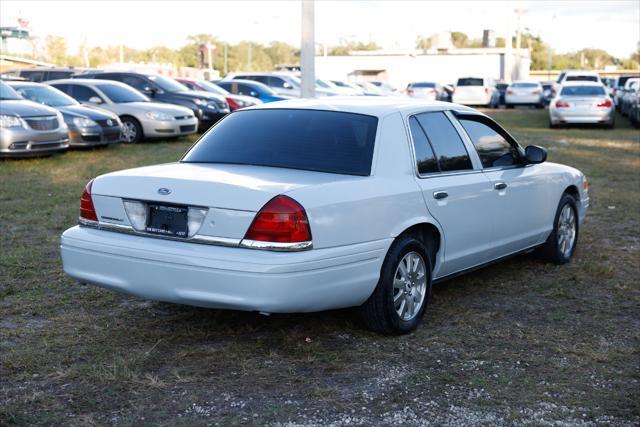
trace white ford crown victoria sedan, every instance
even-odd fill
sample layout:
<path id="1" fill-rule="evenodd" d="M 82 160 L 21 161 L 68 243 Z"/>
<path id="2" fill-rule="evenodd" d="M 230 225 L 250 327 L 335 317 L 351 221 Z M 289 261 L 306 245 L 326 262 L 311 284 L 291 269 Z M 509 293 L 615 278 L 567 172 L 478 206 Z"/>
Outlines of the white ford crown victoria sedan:
<path id="1" fill-rule="evenodd" d="M 490 118 L 470 108 L 453 104 L 392 98 L 375 100 L 354 98 L 287 101 L 238 110 L 216 124 L 178 162 L 109 173 L 89 181 L 82 196 L 79 225 L 65 231 L 60 242 L 65 273 L 79 281 L 149 299 L 216 308 L 256 311 L 264 313 L 305 312 L 359 306 L 368 327 L 379 332 L 393 334 L 408 332 L 417 326 L 428 302 L 432 284 L 504 258 L 534 249 L 554 263 L 567 263 L 573 255 L 589 201 L 587 181 L 582 173 L 568 166 L 546 162 L 546 150 L 533 145 L 523 149 L 511 135 Z"/>

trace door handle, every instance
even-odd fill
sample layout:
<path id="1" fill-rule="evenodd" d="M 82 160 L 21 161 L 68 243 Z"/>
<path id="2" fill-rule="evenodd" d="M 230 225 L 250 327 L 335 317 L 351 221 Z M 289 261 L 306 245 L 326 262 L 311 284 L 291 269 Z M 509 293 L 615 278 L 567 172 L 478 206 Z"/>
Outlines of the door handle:
<path id="1" fill-rule="evenodd" d="M 507 188 L 507 184 L 504 182 L 496 182 L 494 185 L 494 189 L 498 190 L 502 190 L 506 188 Z"/>
<path id="2" fill-rule="evenodd" d="M 445 191 L 437 191 L 433 193 L 433 197 L 438 200 L 440 200 L 448 197 L 448 193 Z"/>

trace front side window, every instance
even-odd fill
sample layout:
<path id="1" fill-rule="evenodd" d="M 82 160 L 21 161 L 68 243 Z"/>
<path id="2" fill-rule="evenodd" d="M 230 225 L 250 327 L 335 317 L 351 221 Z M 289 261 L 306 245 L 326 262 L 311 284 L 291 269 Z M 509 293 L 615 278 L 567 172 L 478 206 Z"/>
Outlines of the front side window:
<path id="1" fill-rule="evenodd" d="M 470 159 L 463 142 L 455 128 L 443 112 L 430 112 L 420 114 L 416 116 L 417 120 L 424 131 L 432 147 L 442 172 L 457 171 L 472 169 L 472 165 Z"/>
<path id="2" fill-rule="evenodd" d="M 423 174 L 439 172 L 439 168 L 432 148 L 423 130 L 415 117 L 411 117 L 409 121 L 411 135 L 412 137 L 417 166 L 419 174 Z"/>
<path id="3" fill-rule="evenodd" d="M 209 131 L 185 156 L 181 161 L 189 163 L 215 163 L 249 165 L 285 168 L 340 174 L 364 176 L 370 175 L 378 118 L 368 115 L 329 111 L 298 109 L 263 109 L 261 110 L 242 110 L 232 113 Z"/>
<path id="4" fill-rule="evenodd" d="M 499 132 L 488 125 L 477 120 L 462 118 L 459 121 L 467 133 L 479 155 L 483 168 L 502 167 L 512 166 L 516 164 L 518 159 L 516 150 Z"/>
<path id="5" fill-rule="evenodd" d="M 147 91 L 151 88 L 151 85 L 145 80 L 141 78 L 136 76 L 131 76 L 125 75 L 119 80 L 122 82 L 142 92 Z"/>

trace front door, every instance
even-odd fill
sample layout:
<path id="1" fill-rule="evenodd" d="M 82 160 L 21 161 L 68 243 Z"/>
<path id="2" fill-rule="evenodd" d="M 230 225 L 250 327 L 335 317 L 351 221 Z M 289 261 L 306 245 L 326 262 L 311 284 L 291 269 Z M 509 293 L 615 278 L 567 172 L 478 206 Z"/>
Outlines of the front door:
<path id="1" fill-rule="evenodd" d="M 466 146 L 445 112 L 426 112 L 409 117 L 409 125 L 414 146 L 418 171 L 418 183 L 421 188 L 426 206 L 432 217 L 437 220 L 444 234 L 444 263 L 434 274 L 435 279 L 488 262 L 494 240 L 492 210 L 489 206 L 493 197 L 492 186 L 487 178 L 478 167 L 474 167 Z"/>

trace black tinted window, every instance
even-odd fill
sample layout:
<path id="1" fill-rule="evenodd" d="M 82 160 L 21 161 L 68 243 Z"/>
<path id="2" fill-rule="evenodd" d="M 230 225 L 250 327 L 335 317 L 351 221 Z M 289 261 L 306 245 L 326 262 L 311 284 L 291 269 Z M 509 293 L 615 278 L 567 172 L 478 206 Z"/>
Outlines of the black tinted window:
<path id="1" fill-rule="evenodd" d="M 510 166 L 516 164 L 515 150 L 504 137 L 496 130 L 486 124 L 474 120 L 466 119 L 461 119 L 460 122 L 469 136 L 475 147 L 478 153 L 484 168 Z"/>
<path id="2" fill-rule="evenodd" d="M 571 76 L 567 76 L 566 81 L 585 81 L 598 82 L 598 78 L 595 76 L 589 76 L 575 75 L 573 76 L 569 75 Z"/>
<path id="3" fill-rule="evenodd" d="M 483 86 L 483 79 L 479 78 L 462 78 L 458 80 L 457 85 L 458 86 Z"/>
<path id="4" fill-rule="evenodd" d="M 443 112 L 434 112 L 432 113 L 424 113 L 416 116 L 421 126 L 425 132 L 438 160 L 440 168 L 443 172 L 472 169 L 471 161 L 462 140 L 454 127 Z"/>
<path id="5" fill-rule="evenodd" d="M 141 78 L 136 76 L 131 76 L 125 75 L 119 80 L 122 82 L 142 92 L 149 91 L 152 85 L 145 80 Z"/>
<path id="6" fill-rule="evenodd" d="M 44 71 L 27 71 L 23 70 L 20 72 L 20 76 L 34 82 L 39 82 L 43 81 L 44 77 Z"/>
<path id="7" fill-rule="evenodd" d="M 570 86 L 562 88 L 560 95 L 565 96 L 601 96 L 605 95 L 605 91 L 604 87 L 598 86 Z"/>
<path id="8" fill-rule="evenodd" d="M 235 93 L 242 95 L 257 96 L 254 94 L 252 95 L 252 92 L 255 92 L 254 89 L 249 86 L 242 84 L 237 84 L 237 88 Z"/>
<path id="9" fill-rule="evenodd" d="M 184 157 L 184 162 L 223 163 L 266 166 L 363 176 L 370 174 L 378 118 L 366 115 L 328 111 L 281 109 L 272 110 L 249 110 L 232 113 L 209 131 Z"/>
<path id="10" fill-rule="evenodd" d="M 54 84 L 50 86 L 52 86 L 68 95 L 72 94 L 71 93 L 71 88 L 69 84 Z"/>
<path id="11" fill-rule="evenodd" d="M 72 85 L 72 91 L 71 96 L 80 102 L 88 102 L 90 98 L 95 97 L 99 97 L 97 93 L 92 89 L 88 87 L 84 86 L 76 85 Z"/>
<path id="12" fill-rule="evenodd" d="M 423 130 L 415 117 L 410 117 L 410 129 L 415 150 L 416 161 L 419 174 L 431 173 L 440 171 L 432 148 Z"/>
<path id="13" fill-rule="evenodd" d="M 67 78 L 73 74 L 75 73 L 72 71 L 50 71 L 47 80 L 52 80 L 63 79 Z"/>

